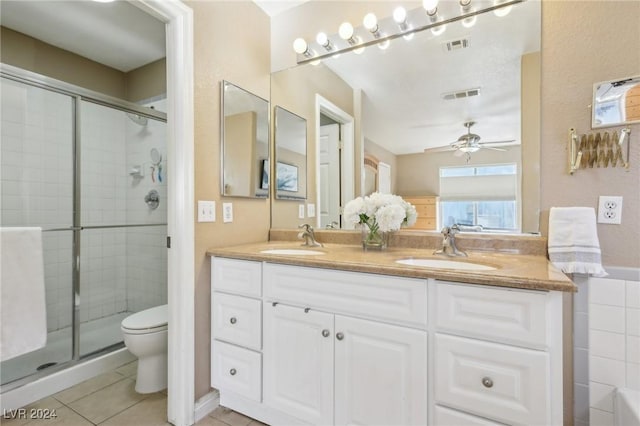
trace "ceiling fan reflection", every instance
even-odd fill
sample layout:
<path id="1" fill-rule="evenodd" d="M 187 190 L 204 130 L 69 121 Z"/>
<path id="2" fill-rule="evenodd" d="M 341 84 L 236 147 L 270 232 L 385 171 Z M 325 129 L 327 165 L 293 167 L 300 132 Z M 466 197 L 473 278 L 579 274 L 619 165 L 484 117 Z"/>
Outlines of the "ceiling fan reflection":
<path id="1" fill-rule="evenodd" d="M 466 154 L 468 163 L 470 158 L 470 154 L 478 151 L 481 149 L 487 149 L 497 151 L 507 151 L 503 148 L 498 146 L 515 145 L 515 140 L 492 141 L 480 142 L 481 137 L 477 134 L 471 133 L 471 127 L 476 123 L 472 121 L 463 123 L 467 129 L 467 133 L 459 137 L 457 141 L 451 143 L 447 146 L 442 147 L 430 148 L 425 149 L 424 152 L 440 152 L 453 151 L 455 156 L 461 156 Z"/>

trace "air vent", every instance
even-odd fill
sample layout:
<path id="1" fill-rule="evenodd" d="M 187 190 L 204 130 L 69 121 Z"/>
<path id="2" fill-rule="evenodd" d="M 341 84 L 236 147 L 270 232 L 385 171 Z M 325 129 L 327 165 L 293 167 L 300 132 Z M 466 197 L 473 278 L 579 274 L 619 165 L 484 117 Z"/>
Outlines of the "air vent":
<path id="1" fill-rule="evenodd" d="M 466 98 L 480 95 L 480 88 L 474 88 L 453 92 L 445 93 L 441 95 L 444 100 L 450 100 Z"/>
<path id="2" fill-rule="evenodd" d="M 469 47 L 469 40 L 467 39 L 459 39 L 457 40 L 451 40 L 444 43 L 444 46 L 445 50 L 449 52 L 458 50 L 463 49 Z"/>

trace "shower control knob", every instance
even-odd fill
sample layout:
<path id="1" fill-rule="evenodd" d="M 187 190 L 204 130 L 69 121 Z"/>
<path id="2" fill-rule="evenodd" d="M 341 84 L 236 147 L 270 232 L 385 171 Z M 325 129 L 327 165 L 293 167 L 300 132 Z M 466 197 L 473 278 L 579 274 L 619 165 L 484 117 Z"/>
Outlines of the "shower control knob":
<path id="1" fill-rule="evenodd" d="M 237 320 L 235 317 L 231 317 L 230 319 L 230 323 L 232 324 L 236 324 Z"/>
<path id="2" fill-rule="evenodd" d="M 233 369 L 230 369 L 229 374 L 233 376 L 236 375 L 237 372 L 235 368 L 231 368 Z"/>

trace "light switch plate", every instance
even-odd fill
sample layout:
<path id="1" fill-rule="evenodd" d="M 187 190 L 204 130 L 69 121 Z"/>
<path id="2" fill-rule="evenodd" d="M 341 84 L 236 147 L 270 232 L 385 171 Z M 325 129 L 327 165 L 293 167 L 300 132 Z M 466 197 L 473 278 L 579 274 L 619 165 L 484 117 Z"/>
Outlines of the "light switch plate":
<path id="1" fill-rule="evenodd" d="M 312 203 L 308 204 L 307 205 L 307 216 L 310 218 L 315 217 L 315 204 L 310 204 Z"/>
<path id="2" fill-rule="evenodd" d="M 305 217 L 305 206 L 304 204 L 300 204 L 299 206 L 299 210 L 298 217 L 300 219 L 304 219 Z"/>
<path id="3" fill-rule="evenodd" d="M 232 203 L 223 203 L 223 222 L 225 223 L 229 223 L 233 222 L 233 208 Z"/>
<path id="4" fill-rule="evenodd" d="M 215 201 L 210 201 L 198 200 L 198 222 L 215 222 Z"/>

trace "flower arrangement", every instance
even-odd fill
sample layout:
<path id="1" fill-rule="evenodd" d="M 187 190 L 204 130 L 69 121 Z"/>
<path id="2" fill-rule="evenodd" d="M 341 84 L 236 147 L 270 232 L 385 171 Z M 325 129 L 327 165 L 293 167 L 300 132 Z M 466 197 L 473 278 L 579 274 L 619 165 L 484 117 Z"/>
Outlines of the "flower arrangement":
<path id="1" fill-rule="evenodd" d="M 344 210 L 344 218 L 347 223 L 355 225 L 361 225 L 363 233 L 363 248 L 374 247 L 384 249 L 387 244 L 388 233 L 399 230 L 402 226 L 411 226 L 416 223 L 417 215 L 415 207 L 411 204 L 403 200 L 400 196 L 375 192 L 368 196 L 363 197 L 359 197 L 347 203 Z"/>

